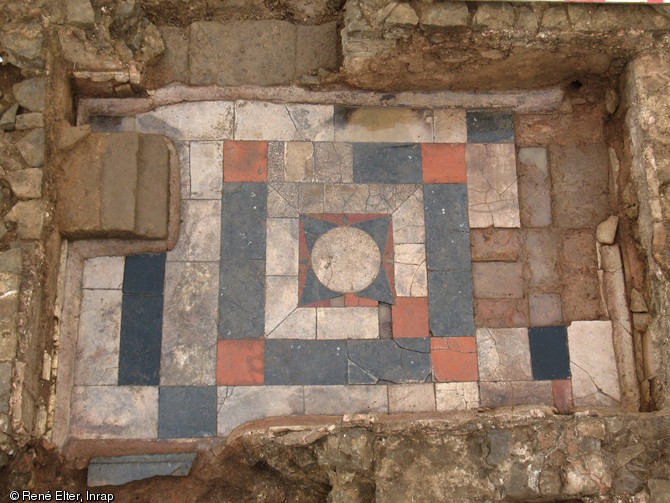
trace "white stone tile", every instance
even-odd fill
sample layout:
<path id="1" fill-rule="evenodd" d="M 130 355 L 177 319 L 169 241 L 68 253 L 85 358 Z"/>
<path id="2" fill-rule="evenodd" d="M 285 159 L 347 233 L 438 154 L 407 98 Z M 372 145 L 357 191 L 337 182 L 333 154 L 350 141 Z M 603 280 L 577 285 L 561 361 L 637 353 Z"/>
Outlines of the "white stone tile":
<path id="1" fill-rule="evenodd" d="M 218 261 L 220 253 L 221 213 L 221 201 L 215 200 L 182 200 L 182 221 L 176 246 L 173 250 L 167 253 L 167 261 L 203 261 L 207 262 Z"/>
<path id="2" fill-rule="evenodd" d="M 392 214 L 393 228 L 393 236 L 394 244 L 413 243 L 425 243 L 425 225 L 424 206 L 423 189 L 419 188 L 399 206 L 397 210 Z"/>
<path id="3" fill-rule="evenodd" d="M 267 338 L 274 339 L 316 339 L 316 309 L 312 308 L 297 308 L 287 317 L 271 333 L 267 334 Z"/>
<path id="4" fill-rule="evenodd" d="M 284 149 L 284 173 L 283 180 L 289 182 L 298 182 L 314 180 L 314 148 L 312 142 L 286 142 Z"/>
<path id="5" fill-rule="evenodd" d="M 466 168 L 468 195 L 468 209 L 470 228 L 499 227 L 520 227 L 520 222 L 515 154 L 515 144 L 466 144 Z"/>
<path id="6" fill-rule="evenodd" d="M 351 307 L 347 308 L 317 308 L 317 339 L 375 339 L 379 337 L 379 331 L 378 308 L 374 307 Z"/>
<path id="7" fill-rule="evenodd" d="M 462 410 L 475 409 L 479 408 L 479 388 L 477 382 L 455 382 L 451 383 L 435 383 L 436 405 L 438 411 Z"/>
<path id="8" fill-rule="evenodd" d="M 434 142 L 439 143 L 467 143 L 467 131 L 466 114 L 465 110 L 455 109 L 449 109 L 445 110 L 434 110 Z"/>
<path id="9" fill-rule="evenodd" d="M 388 399 L 386 386 L 380 385 L 334 385 L 330 386 L 304 386 L 305 400 L 305 415 L 333 415 L 375 413 L 388 413 Z"/>
<path id="10" fill-rule="evenodd" d="M 71 438 L 90 439 L 157 439 L 158 421 L 158 387 L 142 386 L 75 386 L 72 391 L 72 401 L 70 425 L 70 434 Z"/>
<path id="11" fill-rule="evenodd" d="M 161 355 L 161 385 L 201 386 L 214 385 L 216 372 L 217 318 L 219 287 L 219 265 L 214 262 L 170 262 L 166 264 Z"/>
<path id="12" fill-rule="evenodd" d="M 238 101 L 235 105 L 235 140 L 295 141 L 333 141 L 333 128 L 332 123 L 333 107 L 329 105 L 288 105 L 260 102 Z"/>
<path id="13" fill-rule="evenodd" d="M 394 244 L 394 269 L 396 292 L 399 297 L 426 297 L 428 293 L 427 290 L 427 277 L 425 248 L 424 244 Z"/>
<path id="14" fill-rule="evenodd" d="M 334 141 L 333 114 L 333 105 L 288 104 L 286 107 L 301 139 L 307 141 Z"/>
<path id="15" fill-rule="evenodd" d="M 266 283 L 265 314 L 265 333 L 270 334 L 281 323 L 296 309 L 298 302 L 298 276 L 266 276 Z"/>
<path id="16" fill-rule="evenodd" d="M 190 175 L 191 199 L 221 199 L 222 195 L 223 169 L 223 142 L 197 142 L 193 141 L 190 146 Z"/>
<path id="17" fill-rule="evenodd" d="M 616 406 L 621 398 L 619 382 L 612 337 L 612 323 L 608 321 L 574 321 L 567 329 L 573 392 L 573 398 L 575 406 Z"/>
<path id="18" fill-rule="evenodd" d="M 532 380 L 528 328 L 481 328 L 476 330 L 477 353 L 480 381 L 515 381 Z"/>
<path id="19" fill-rule="evenodd" d="M 160 134 L 174 140 L 223 140 L 232 138 L 234 110 L 233 103 L 224 101 L 201 101 L 199 102 L 186 102 L 159 107 L 155 110 L 135 116 L 137 132 Z"/>
<path id="20" fill-rule="evenodd" d="M 432 383 L 424 383 L 420 384 L 412 384 L 388 385 L 389 413 L 418 412 L 432 412 L 436 410 L 435 393 L 434 388 Z"/>
<path id="21" fill-rule="evenodd" d="M 268 218 L 266 221 L 266 275 L 298 276 L 299 251 L 299 227 L 297 218 Z"/>
<path id="22" fill-rule="evenodd" d="M 83 280 L 82 287 L 86 289 L 113 289 L 120 290 L 123 285 L 123 281 L 125 265 L 125 257 L 96 257 L 87 259 L 84 261 Z"/>
<path id="23" fill-rule="evenodd" d="M 217 400 L 218 404 L 217 421 L 217 436 L 226 436 L 239 426 L 250 421 L 273 417 L 282 417 L 302 415 L 304 408 L 302 386 L 226 386 L 217 388 Z"/>
<path id="24" fill-rule="evenodd" d="M 298 210 L 293 206 L 272 186 L 268 185 L 267 206 L 267 214 L 268 218 L 298 218 Z"/>
<path id="25" fill-rule="evenodd" d="M 122 290 L 84 290 L 82 296 L 75 366 L 74 381 L 75 385 L 117 385 L 118 378 L 121 316 L 122 308 Z"/>
<path id="26" fill-rule="evenodd" d="M 400 142 L 429 143 L 433 141 L 433 120 L 432 111 L 426 110 L 417 110 L 402 108 L 350 108 L 340 110 L 336 118 L 335 135 L 335 141 L 340 142 Z"/>

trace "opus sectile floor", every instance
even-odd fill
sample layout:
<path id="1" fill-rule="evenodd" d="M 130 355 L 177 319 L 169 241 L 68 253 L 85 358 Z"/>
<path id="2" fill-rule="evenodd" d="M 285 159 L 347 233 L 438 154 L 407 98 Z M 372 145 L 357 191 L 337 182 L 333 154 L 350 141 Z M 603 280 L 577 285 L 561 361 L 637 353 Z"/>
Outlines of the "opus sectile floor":
<path id="1" fill-rule="evenodd" d="M 163 134 L 173 139 L 179 152 L 182 177 L 182 225 L 177 247 L 166 254 L 92 258 L 85 261 L 70 432 L 76 438 L 175 438 L 226 435 L 246 421 L 273 416 L 440 411 L 519 404 L 553 404 L 562 411 L 572 405 L 615 405 L 620 396 L 612 343 L 611 323 L 595 315 L 579 320 L 561 313 L 570 309 L 560 279 L 532 261 L 535 248 L 546 248 L 540 229 L 551 224 L 550 194 L 539 192 L 529 199 L 534 228 L 522 244 L 517 175 L 518 162 L 547 178 L 546 149 L 514 147 L 513 113 L 502 111 L 360 109 L 321 105 L 281 105 L 257 102 L 198 102 L 166 106 L 132 118 L 90 117 L 92 128 L 99 131 L 133 130 Z"/>

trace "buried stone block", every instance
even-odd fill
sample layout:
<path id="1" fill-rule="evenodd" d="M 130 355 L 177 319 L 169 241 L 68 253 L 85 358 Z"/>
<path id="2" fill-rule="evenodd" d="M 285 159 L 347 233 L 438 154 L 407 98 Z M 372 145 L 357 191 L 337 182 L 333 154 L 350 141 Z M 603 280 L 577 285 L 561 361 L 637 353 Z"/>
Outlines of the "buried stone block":
<path id="1" fill-rule="evenodd" d="M 94 487 L 113 485 L 123 485 L 130 482 L 158 476 L 185 476 L 189 474 L 196 457 L 196 453 L 186 453 L 184 454 L 164 454 L 93 458 L 89 464 L 88 471 L 87 486 Z"/>

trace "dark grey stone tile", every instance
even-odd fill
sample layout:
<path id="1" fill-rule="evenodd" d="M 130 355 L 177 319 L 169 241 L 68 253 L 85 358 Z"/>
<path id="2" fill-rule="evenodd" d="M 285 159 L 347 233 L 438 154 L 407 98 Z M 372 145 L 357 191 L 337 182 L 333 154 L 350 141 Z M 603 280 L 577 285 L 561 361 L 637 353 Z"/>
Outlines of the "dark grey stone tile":
<path id="1" fill-rule="evenodd" d="M 185 476 L 189 474 L 197 453 L 185 453 L 183 454 L 162 454 L 92 458 L 87 468 L 87 486 L 94 487 L 113 485 L 124 485 L 133 481 L 142 480 L 156 476 Z"/>
<path id="2" fill-rule="evenodd" d="M 389 304 L 393 304 L 393 298 L 389 284 L 389 280 L 384 267 L 382 266 L 377 276 L 371 285 L 357 293 L 358 296 L 375 300 Z"/>
<path id="3" fill-rule="evenodd" d="M 122 314 L 119 356 L 118 385 L 144 385 L 151 386 L 159 384 L 162 333 L 163 303 L 163 297 L 150 295 L 132 295 L 124 294 L 122 302 Z"/>
<path id="4" fill-rule="evenodd" d="M 473 143 L 514 143 L 514 122 L 512 112 L 506 111 L 474 111 L 466 113 L 468 142 Z"/>
<path id="5" fill-rule="evenodd" d="M 422 161 L 421 144 L 383 143 L 353 143 L 354 183 L 382 183 L 386 184 L 403 183 L 422 183 Z"/>
<path id="6" fill-rule="evenodd" d="M 166 254 L 142 254 L 138 255 L 130 255 L 125 258 L 125 263 L 123 289 L 124 293 L 161 295 L 163 293 L 164 283 Z"/>
<path id="7" fill-rule="evenodd" d="M 334 385 L 347 383 L 347 342 L 337 340 L 333 341 L 323 340 L 302 341 L 292 340 L 267 340 L 265 344 L 265 385 Z"/>
<path id="8" fill-rule="evenodd" d="M 266 248 L 266 231 L 265 224 L 267 213 L 267 185 L 263 183 L 224 183 L 222 204 L 221 235 L 221 257 L 231 259 L 264 259 Z"/>
<path id="9" fill-rule="evenodd" d="M 554 326 L 550 327 L 530 327 L 528 332 L 531 357 L 532 374 L 534 380 L 544 380 L 567 379 L 571 378 L 570 367 L 570 363 L 567 340 L 567 331 L 565 326 Z"/>
<path id="10" fill-rule="evenodd" d="M 217 431 L 217 391 L 215 385 L 206 387 L 161 387 L 159 391 L 159 415 L 158 438 L 190 438 L 215 436 Z"/>
<path id="11" fill-rule="evenodd" d="M 370 375 L 378 381 L 397 383 L 424 382 L 431 374 L 430 343 L 428 338 L 423 339 L 361 340 L 348 340 L 348 351 L 349 369 L 354 371 L 348 375 L 348 384 L 371 384 Z"/>
<path id="12" fill-rule="evenodd" d="M 313 247 L 318 238 L 333 228 L 337 227 L 337 225 L 332 223 L 306 216 L 301 216 L 300 220 L 305 237 L 308 250 L 311 253 Z"/>
<path id="13" fill-rule="evenodd" d="M 316 277 L 311 267 L 307 270 L 307 274 L 305 283 L 300 300 L 300 305 L 308 305 L 312 303 L 335 298 L 341 296 L 341 293 L 337 293 L 324 286 Z"/>
<path id="14" fill-rule="evenodd" d="M 467 211 L 467 187 L 463 184 L 426 184 L 424 188 L 425 222 L 426 230 L 426 263 L 429 270 L 469 270 L 471 266 L 469 227 Z"/>
<path id="15" fill-rule="evenodd" d="M 352 224 L 351 226 L 362 230 L 369 234 L 374 240 L 378 246 L 381 254 L 383 254 L 388 236 L 390 224 L 390 217 L 383 217 Z"/>
<path id="16" fill-rule="evenodd" d="M 228 259 L 222 256 L 220 267 L 219 324 L 219 339 L 231 339 L 254 338 L 262 337 L 264 329 L 265 283 L 265 264 L 263 260 Z"/>
<path id="17" fill-rule="evenodd" d="M 471 272 L 466 270 L 458 271 L 432 271 L 428 270 L 428 279 L 429 323 L 432 336 L 438 337 L 474 335 L 473 296 L 472 276 Z"/>

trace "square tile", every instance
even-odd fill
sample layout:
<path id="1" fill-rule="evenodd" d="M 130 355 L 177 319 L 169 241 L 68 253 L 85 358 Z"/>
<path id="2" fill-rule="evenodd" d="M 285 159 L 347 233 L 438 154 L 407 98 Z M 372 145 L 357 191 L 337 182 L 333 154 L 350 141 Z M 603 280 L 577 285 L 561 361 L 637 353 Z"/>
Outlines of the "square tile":
<path id="1" fill-rule="evenodd" d="M 371 143 L 353 143 L 353 174 L 355 183 L 418 184 L 422 183 L 421 156 L 421 144 Z"/>
<path id="2" fill-rule="evenodd" d="M 392 316 L 392 329 L 394 338 L 405 338 L 409 337 L 420 338 L 428 337 L 430 334 L 429 330 L 428 311 L 428 301 L 427 297 L 414 297 L 410 298 L 402 297 L 397 297 L 394 304 L 391 306 Z"/>
<path id="3" fill-rule="evenodd" d="M 315 180 L 321 182 L 344 183 L 349 183 L 353 182 L 353 149 L 351 143 L 314 142 L 314 172 Z"/>
<path id="4" fill-rule="evenodd" d="M 137 385 L 150 386 L 159 384 L 162 336 L 163 306 L 163 296 L 137 295 L 123 295 L 122 307 L 121 330 L 119 357 L 118 385 Z"/>
<path id="5" fill-rule="evenodd" d="M 215 436 L 217 432 L 217 389 L 213 386 L 206 387 L 160 387 L 159 395 L 158 438 L 191 438 Z"/>
<path id="6" fill-rule="evenodd" d="M 347 383 L 347 341 L 339 340 L 335 341 L 325 340 L 319 341 L 267 340 L 265 347 L 265 385 L 330 385 Z"/>
<path id="7" fill-rule="evenodd" d="M 476 335 L 477 351 L 480 381 L 516 381 L 531 380 L 532 378 L 528 332 L 527 328 L 502 328 L 498 329 L 477 329 Z"/>
<path id="8" fill-rule="evenodd" d="M 82 288 L 87 289 L 112 289 L 121 290 L 123 285 L 125 262 L 125 257 L 103 257 L 87 258 L 84 263 L 83 278 Z"/>
<path id="9" fill-rule="evenodd" d="M 475 337 L 457 337 L 437 338 L 434 337 L 430 339 L 431 344 L 431 356 L 434 380 L 438 382 L 455 382 L 478 381 L 477 358 L 477 350 Z"/>
<path id="10" fill-rule="evenodd" d="M 570 379 L 570 359 L 568 354 L 567 337 L 566 327 L 562 326 L 553 326 L 551 327 L 530 327 L 528 333 L 532 367 L 533 379 L 540 380 Z"/>
<path id="11" fill-rule="evenodd" d="M 563 323 L 560 294 L 556 293 L 529 293 L 529 304 L 530 322 L 531 326 L 550 326 L 559 325 Z"/>
<path id="12" fill-rule="evenodd" d="M 467 137 L 466 111 L 461 109 L 446 109 L 442 110 L 434 110 L 434 143 L 467 143 Z"/>
<path id="13" fill-rule="evenodd" d="M 478 409 L 480 403 L 479 396 L 479 384 L 476 382 L 451 382 L 447 383 L 435 383 L 435 394 L 437 411 L 466 410 Z"/>
<path id="14" fill-rule="evenodd" d="M 433 412 L 436 408 L 435 399 L 435 390 L 431 383 L 423 384 L 401 385 L 389 385 L 388 388 L 389 413 Z"/>
<path id="15" fill-rule="evenodd" d="M 229 140 L 224 142 L 223 151 L 223 182 L 267 182 L 268 158 L 268 151 L 267 142 L 263 141 L 235 141 Z"/>
<path id="16" fill-rule="evenodd" d="M 467 111 L 466 115 L 468 143 L 514 143 L 514 121 L 512 112 L 502 111 Z"/>
<path id="17" fill-rule="evenodd" d="M 123 289 L 124 293 L 159 295 L 163 294 L 166 254 L 142 254 L 140 255 L 131 255 L 126 257 L 123 285 Z"/>
<path id="18" fill-rule="evenodd" d="M 218 340 L 216 380 L 218 385 L 233 386 L 263 385 L 264 380 L 264 341 L 260 340 Z"/>
<path id="19" fill-rule="evenodd" d="M 423 183 L 466 183 L 465 150 L 465 144 L 428 144 L 424 143 L 422 146 L 422 157 Z"/>
<path id="20" fill-rule="evenodd" d="M 223 142 L 191 142 L 190 147 L 190 197 L 194 199 L 221 199 L 223 164 Z"/>

